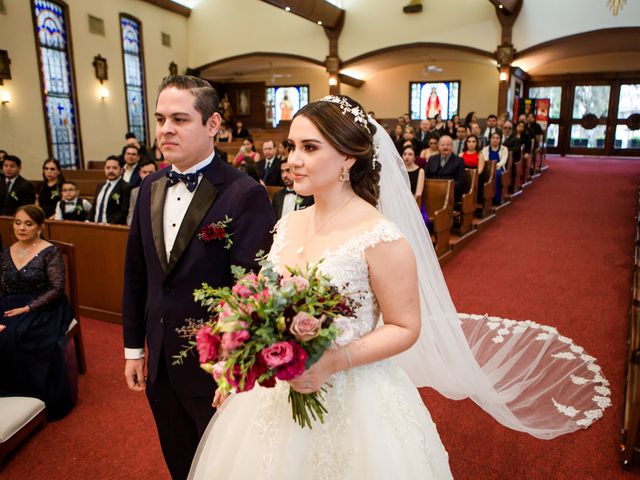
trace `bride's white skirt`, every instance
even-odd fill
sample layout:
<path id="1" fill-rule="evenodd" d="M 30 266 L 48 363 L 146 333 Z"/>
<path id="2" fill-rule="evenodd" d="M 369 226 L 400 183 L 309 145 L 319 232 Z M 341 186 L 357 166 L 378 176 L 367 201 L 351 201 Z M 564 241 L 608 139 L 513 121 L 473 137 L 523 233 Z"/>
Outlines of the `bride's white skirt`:
<path id="1" fill-rule="evenodd" d="M 435 426 L 416 388 L 405 373 L 391 359 L 337 373 L 329 381 L 333 385 L 324 400 L 328 411 L 324 423 L 315 422 L 312 429 L 302 428 L 292 420 L 288 398 L 289 386 L 284 382 L 271 389 L 257 387 L 250 391 L 230 397 L 212 420 L 201 441 L 188 478 L 209 480 L 216 478 L 257 480 L 262 479 L 286 480 L 317 479 L 404 479 L 452 479 L 448 463 L 448 457 Z"/>

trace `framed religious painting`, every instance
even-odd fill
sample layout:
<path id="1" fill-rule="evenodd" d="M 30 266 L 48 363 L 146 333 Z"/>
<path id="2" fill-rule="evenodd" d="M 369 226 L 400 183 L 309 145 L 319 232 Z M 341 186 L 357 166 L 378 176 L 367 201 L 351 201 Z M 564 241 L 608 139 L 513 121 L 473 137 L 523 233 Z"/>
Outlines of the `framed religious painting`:
<path id="1" fill-rule="evenodd" d="M 247 116 L 251 115 L 251 105 L 250 101 L 251 97 L 251 91 L 248 87 L 244 89 L 237 89 L 237 112 L 239 116 Z"/>
<path id="2" fill-rule="evenodd" d="M 0 50 L 0 85 L 4 79 L 11 79 L 10 61 L 7 50 Z"/>

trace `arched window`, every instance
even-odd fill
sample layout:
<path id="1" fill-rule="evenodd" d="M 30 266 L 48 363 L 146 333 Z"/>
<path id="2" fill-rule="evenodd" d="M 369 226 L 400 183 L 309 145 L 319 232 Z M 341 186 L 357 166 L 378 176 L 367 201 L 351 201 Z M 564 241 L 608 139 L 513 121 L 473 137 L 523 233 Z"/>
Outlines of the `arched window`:
<path id="1" fill-rule="evenodd" d="M 73 71 L 71 42 L 66 4 L 56 0 L 32 0 L 35 32 L 37 38 L 38 58 L 43 99 L 49 155 L 57 159 L 63 168 L 80 168 L 82 164 L 77 104 L 74 85 L 75 81 Z"/>
<path id="2" fill-rule="evenodd" d="M 139 142 L 144 145 L 147 143 L 147 125 L 145 83 L 142 31 L 142 23 L 135 18 L 125 14 L 120 14 L 120 20 L 122 44 L 128 125 L 128 130 L 135 134 Z"/>

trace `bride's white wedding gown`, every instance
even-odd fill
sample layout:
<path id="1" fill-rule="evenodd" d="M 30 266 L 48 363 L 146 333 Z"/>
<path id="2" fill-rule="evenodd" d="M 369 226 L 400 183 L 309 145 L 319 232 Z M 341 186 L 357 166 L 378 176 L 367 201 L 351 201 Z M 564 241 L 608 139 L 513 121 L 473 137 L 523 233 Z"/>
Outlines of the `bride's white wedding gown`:
<path id="1" fill-rule="evenodd" d="M 288 398 L 289 386 L 285 381 L 270 389 L 257 386 L 251 391 L 231 396 L 216 413 L 201 441 L 192 466 L 189 479 L 272 479 L 276 480 L 325 479 L 353 480 L 366 479 L 452 479 L 447 455 L 433 422 L 414 384 L 394 360 L 388 359 L 337 373 L 328 381 L 332 384 L 324 401 L 328 412 L 323 423 L 315 422 L 312 429 L 300 427 L 292 418 Z M 337 286 L 349 283 L 349 290 L 362 293 L 356 319 L 340 323 L 343 333 L 336 343 L 343 345 L 362 337 L 375 328 L 379 319 L 379 307 L 370 285 L 364 250 L 380 242 L 397 240 L 402 236 L 398 228 L 391 222 L 381 219 L 372 229 L 350 239 L 337 248 L 324 253 L 320 270 L 331 277 Z M 286 245 L 286 217 L 279 222 L 269 259 L 279 266 L 279 254 Z"/>

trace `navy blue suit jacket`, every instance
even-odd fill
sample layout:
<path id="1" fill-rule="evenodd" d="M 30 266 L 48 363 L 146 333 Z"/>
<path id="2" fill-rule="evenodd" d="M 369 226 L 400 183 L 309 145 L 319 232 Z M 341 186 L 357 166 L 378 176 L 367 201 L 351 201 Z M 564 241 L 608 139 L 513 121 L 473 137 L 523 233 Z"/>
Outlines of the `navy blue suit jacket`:
<path id="1" fill-rule="evenodd" d="M 454 190 L 454 195 L 456 199 L 460 199 L 464 192 L 466 176 L 464 160 L 456 155 L 452 153 L 444 167 L 441 167 L 441 158 L 440 154 L 431 156 L 425 169 L 426 177 L 436 179 L 449 179 L 454 180 L 455 185 Z"/>
<path id="2" fill-rule="evenodd" d="M 205 282 L 214 287 L 229 286 L 234 282 L 229 267 L 236 265 L 257 271 L 256 253 L 260 250 L 268 251 L 272 241 L 271 231 L 274 225 L 274 215 L 265 189 L 251 178 L 215 157 L 203 176 L 182 222 L 169 259 L 166 258 L 163 230 L 163 211 L 168 182 L 164 171 L 153 173 L 141 184 L 127 244 L 123 301 L 124 347 L 129 348 L 143 348 L 146 340 L 148 348 L 147 360 L 149 381 L 154 382 L 157 376 L 159 362 L 167 362 L 170 381 L 175 385 L 183 385 L 194 395 L 211 395 L 214 385 L 212 378 L 198 368 L 197 353 L 189 355 L 183 366 L 171 366 L 172 359 L 188 341 L 179 336 L 176 329 L 185 325 L 185 319 L 208 319 L 207 311 L 193 300 L 193 292 Z M 198 234 L 203 226 L 223 220 L 227 216 L 232 219 L 227 231 L 232 234 L 233 246 L 225 250 L 225 240 L 213 240 L 208 242 L 198 239 Z"/>

